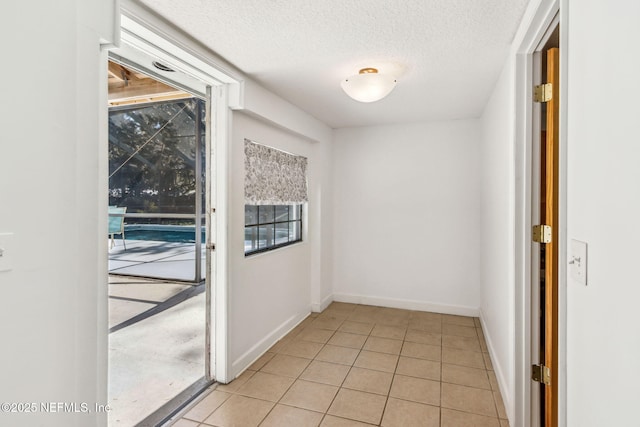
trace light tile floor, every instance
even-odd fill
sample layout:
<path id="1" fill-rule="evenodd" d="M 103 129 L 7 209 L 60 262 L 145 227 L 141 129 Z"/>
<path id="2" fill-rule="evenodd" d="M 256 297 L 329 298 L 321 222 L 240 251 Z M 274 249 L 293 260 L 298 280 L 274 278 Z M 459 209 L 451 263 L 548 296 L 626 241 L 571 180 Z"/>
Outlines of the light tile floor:
<path id="1" fill-rule="evenodd" d="M 254 426 L 301 427 L 311 426 L 334 427 L 378 426 L 419 427 L 505 427 L 509 425 L 479 320 L 475 318 L 342 303 L 334 303 L 321 314 L 308 317 L 230 384 L 217 386 L 195 404 L 191 405 L 173 425 L 177 427 L 215 426 L 222 427 L 250 427 Z"/>

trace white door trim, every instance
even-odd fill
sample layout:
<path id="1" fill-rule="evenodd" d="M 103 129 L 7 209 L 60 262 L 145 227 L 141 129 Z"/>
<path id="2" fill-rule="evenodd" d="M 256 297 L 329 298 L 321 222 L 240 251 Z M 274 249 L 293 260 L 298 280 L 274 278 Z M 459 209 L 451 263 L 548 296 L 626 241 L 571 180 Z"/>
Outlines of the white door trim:
<path id="1" fill-rule="evenodd" d="M 537 184 L 535 166 L 539 160 L 534 152 L 534 109 L 532 95 L 534 80 L 534 54 L 557 15 L 560 19 L 560 82 L 567 82 L 567 45 L 566 40 L 567 28 L 566 9 L 568 0 L 539 0 L 521 40 L 515 50 L 515 139 L 514 161 L 515 181 L 515 297 L 515 416 L 514 425 L 526 427 L 538 427 L 531 423 L 539 421 L 532 412 L 531 368 L 535 347 L 532 340 L 535 329 L 532 320 L 532 304 L 534 300 L 532 284 L 536 276 L 532 269 L 531 228 L 535 219 L 533 196 L 533 191 Z M 566 425 L 566 230 L 567 184 L 566 137 L 566 115 L 567 83 L 562 83 L 560 91 L 561 111 L 560 115 L 559 238 L 559 269 L 558 320 L 559 384 L 558 409 L 560 426 Z"/>
<path id="2" fill-rule="evenodd" d="M 229 381 L 227 340 L 228 330 L 227 290 L 228 282 L 227 241 L 228 201 L 228 147 L 230 143 L 230 106 L 241 103 L 243 81 L 232 75 L 227 73 L 207 58 L 188 48 L 188 43 L 173 38 L 168 31 L 161 29 L 153 24 L 150 17 L 138 15 L 130 10 L 123 9 L 121 19 L 122 36 L 119 48 L 137 50 L 156 58 L 181 71 L 191 79 L 184 84 L 206 97 L 210 94 L 212 100 L 209 104 L 212 133 L 207 136 L 211 154 L 207 161 L 207 174 L 213 181 L 210 194 L 210 207 L 216 210 L 205 213 L 211 224 L 211 242 L 215 244 L 215 252 L 207 251 L 207 277 L 210 306 L 207 310 L 210 316 L 207 320 L 209 331 L 209 342 L 212 347 L 207 362 L 207 374 L 217 381 L 225 383 Z"/>

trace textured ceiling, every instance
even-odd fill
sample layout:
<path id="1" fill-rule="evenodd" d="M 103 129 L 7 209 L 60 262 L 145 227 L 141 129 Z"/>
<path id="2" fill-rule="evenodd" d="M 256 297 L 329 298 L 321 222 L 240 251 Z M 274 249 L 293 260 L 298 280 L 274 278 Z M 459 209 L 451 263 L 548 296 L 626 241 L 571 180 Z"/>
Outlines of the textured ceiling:
<path id="1" fill-rule="evenodd" d="M 528 0 L 206 0 L 136 0 L 201 42 L 267 88 L 334 128 L 433 120 L 477 117 L 481 114 L 500 72 L 512 40 Z M 340 86 L 340 81 L 366 67 L 372 67 L 394 75 L 398 82 L 394 91 L 383 100 L 368 105 L 347 98 Z"/>

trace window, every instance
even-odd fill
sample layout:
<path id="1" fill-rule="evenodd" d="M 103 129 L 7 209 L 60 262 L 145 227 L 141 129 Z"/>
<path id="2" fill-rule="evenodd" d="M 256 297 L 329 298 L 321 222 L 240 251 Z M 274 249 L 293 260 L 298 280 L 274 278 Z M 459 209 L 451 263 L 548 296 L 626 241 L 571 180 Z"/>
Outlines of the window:
<path id="1" fill-rule="evenodd" d="M 307 157 L 292 154 L 245 139 L 245 255 L 266 251 L 302 241 L 302 205 L 308 201 L 307 190 Z"/>
<path id="2" fill-rule="evenodd" d="M 302 204 L 295 205 L 245 205 L 245 255 L 261 252 L 285 246 L 293 243 L 302 241 Z"/>

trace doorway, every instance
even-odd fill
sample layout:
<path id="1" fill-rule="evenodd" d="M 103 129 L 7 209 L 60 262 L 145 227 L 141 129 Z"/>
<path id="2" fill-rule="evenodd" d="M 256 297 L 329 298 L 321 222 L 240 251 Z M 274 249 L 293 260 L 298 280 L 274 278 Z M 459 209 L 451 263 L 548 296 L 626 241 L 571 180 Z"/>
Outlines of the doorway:
<path id="1" fill-rule="evenodd" d="M 204 218 L 206 170 L 205 149 L 205 117 L 206 103 L 204 99 L 161 82 L 144 73 L 109 60 L 109 210 L 120 213 L 110 213 L 110 226 L 114 225 L 109 248 L 109 274 L 187 281 L 198 283 L 204 279 L 203 244 L 205 240 Z"/>
<path id="2" fill-rule="evenodd" d="M 559 26 L 556 21 L 547 31 L 533 57 L 534 95 L 533 158 L 534 183 L 532 187 L 532 219 L 535 225 L 532 229 L 531 269 L 532 273 L 532 383 L 531 387 L 532 405 L 532 426 L 557 427 L 559 422 L 558 407 L 560 369 L 559 358 L 559 281 L 560 223 L 560 158 L 560 73 Z"/>
<path id="3" fill-rule="evenodd" d="M 560 426 L 566 423 L 567 390 L 566 385 L 566 315 L 567 299 L 565 269 L 566 258 L 567 154 L 566 138 L 567 56 L 567 15 L 562 13 L 560 0 L 544 0 L 532 8 L 525 27 L 516 39 L 515 76 L 515 271 L 516 282 L 515 297 L 515 353 L 516 359 L 515 374 L 515 419 L 513 424 L 525 427 L 538 427 L 543 425 L 541 407 L 544 403 L 540 384 L 532 379 L 533 367 L 547 362 L 542 357 L 540 308 L 541 298 L 541 244 L 533 241 L 533 226 L 542 225 L 541 210 L 541 145 L 543 125 L 542 120 L 542 103 L 534 102 L 534 87 L 547 81 L 542 74 L 542 54 L 553 35 L 559 48 L 560 65 L 559 74 L 561 79 L 555 98 L 560 101 L 557 155 L 558 162 L 557 185 L 558 208 L 557 213 L 557 279 L 557 364 L 560 369 L 550 375 L 557 388 L 557 421 Z"/>
<path id="4" fill-rule="evenodd" d="M 189 48 L 190 42 L 142 9 L 123 7 L 120 17 L 120 37 L 118 46 L 109 46 L 108 59 L 148 75 L 160 82 L 205 100 L 205 152 L 204 173 L 208 179 L 205 180 L 204 221 L 206 231 L 203 252 L 204 300 L 204 367 L 201 378 L 139 423 L 139 425 L 157 425 L 169 419 L 215 380 L 225 384 L 230 381 L 228 365 L 228 268 L 227 255 L 228 201 L 229 197 L 227 176 L 229 176 L 230 110 L 242 106 L 242 78 L 211 60 L 207 53 Z M 155 61 L 171 69 L 162 70 L 153 65 Z M 108 188 L 107 174 L 103 177 L 105 194 Z M 106 146 L 102 154 L 106 164 L 108 154 Z M 106 92 L 103 99 L 107 102 Z"/>
<path id="5" fill-rule="evenodd" d="M 209 234 L 205 219 L 207 177 L 206 156 L 208 112 L 207 97 L 194 88 L 163 75 L 176 73 L 170 65 L 151 60 L 144 62 L 140 53 L 133 60 L 124 52 L 112 52 L 109 64 L 109 194 L 110 216 L 121 222 L 110 240 L 109 327 L 109 426 L 126 425 L 152 426 L 160 423 L 212 382 L 210 371 L 209 285 L 204 281 L 207 252 L 204 244 Z"/>

